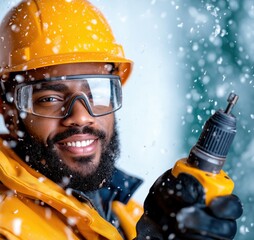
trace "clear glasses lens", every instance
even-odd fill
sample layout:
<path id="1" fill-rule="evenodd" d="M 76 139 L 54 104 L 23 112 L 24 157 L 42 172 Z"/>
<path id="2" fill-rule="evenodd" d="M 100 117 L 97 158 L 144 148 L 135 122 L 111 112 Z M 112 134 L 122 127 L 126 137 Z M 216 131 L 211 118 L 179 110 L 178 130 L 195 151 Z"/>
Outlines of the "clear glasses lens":
<path id="1" fill-rule="evenodd" d="M 65 76 L 64 80 L 61 77 L 52 79 L 26 83 L 17 85 L 15 93 L 15 101 L 18 109 L 21 111 L 44 117 L 55 118 L 63 118 L 70 114 L 72 108 L 76 101 L 81 101 L 92 116 L 102 116 L 113 112 L 117 110 L 121 107 L 122 101 L 121 83 L 119 76 L 107 75 L 93 76 L 81 75 L 76 76 Z"/>

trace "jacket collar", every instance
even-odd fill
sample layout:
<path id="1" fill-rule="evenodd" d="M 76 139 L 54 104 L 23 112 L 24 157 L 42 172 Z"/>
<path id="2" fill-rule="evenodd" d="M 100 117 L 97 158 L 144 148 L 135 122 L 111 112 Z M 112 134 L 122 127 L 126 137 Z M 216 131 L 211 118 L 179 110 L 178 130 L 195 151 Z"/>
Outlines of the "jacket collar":
<path id="1" fill-rule="evenodd" d="M 72 195 L 82 202 L 88 202 L 93 205 L 93 206 L 100 214 L 104 218 L 109 221 L 112 217 L 112 213 L 111 206 L 113 201 L 120 201 L 121 203 L 126 204 L 140 185 L 142 184 L 143 180 L 133 176 L 127 174 L 119 169 L 115 168 L 112 178 L 107 187 L 102 188 L 96 191 L 90 192 L 84 192 L 76 190 L 72 190 Z"/>
<path id="2" fill-rule="evenodd" d="M 103 188 L 99 190 L 102 198 L 104 202 L 119 201 L 125 204 L 126 204 L 140 185 L 142 184 L 143 180 L 140 179 L 136 177 L 129 175 L 122 171 L 116 168 L 115 168 L 113 176 L 111 181 L 108 186 Z"/>

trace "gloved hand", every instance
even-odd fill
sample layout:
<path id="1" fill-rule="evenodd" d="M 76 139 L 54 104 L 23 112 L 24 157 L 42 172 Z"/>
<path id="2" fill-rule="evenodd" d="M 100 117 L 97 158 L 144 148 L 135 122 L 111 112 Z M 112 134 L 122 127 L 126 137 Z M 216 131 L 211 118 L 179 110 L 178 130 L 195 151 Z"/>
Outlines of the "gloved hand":
<path id="1" fill-rule="evenodd" d="M 205 195 L 203 187 L 195 178 L 190 175 L 181 173 L 176 179 L 171 173 L 171 169 L 159 177 L 151 188 L 144 204 L 144 213 L 137 225 L 137 240 L 151 239 L 156 240 L 154 239 L 195 240 L 213 240 L 217 239 L 224 240 L 230 240 L 234 238 L 237 228 L 236 219 L 240 217 L 242 213 L 242 206 L 240 201 L 236 195 L 229 195 L 215 198 L 210 204 L 209 206 L 206 206 L 204 197 Z"/>

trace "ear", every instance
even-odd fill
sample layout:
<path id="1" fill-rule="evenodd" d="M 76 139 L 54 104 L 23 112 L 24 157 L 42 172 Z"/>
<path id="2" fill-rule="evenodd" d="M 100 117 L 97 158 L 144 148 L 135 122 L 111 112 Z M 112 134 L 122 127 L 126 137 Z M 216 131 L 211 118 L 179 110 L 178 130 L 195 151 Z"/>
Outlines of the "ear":
<path id="1" fill-rule="evenodd" d="M 17 134 L 18 128 L 19 119 L 18 116 L 18 112 L 14 104 L 8 103 L 1 98 L 0 99 L 0 114 L 2 114 L 4 119 L 5 127 L 8 129 L 10 137 L 16 139 L 18 138 Z"/>
<path id="2" fill-rule="evenodd" d="M 0 100 L 0 114 L 3 114 L 3 101 L 1 97 Z"/>

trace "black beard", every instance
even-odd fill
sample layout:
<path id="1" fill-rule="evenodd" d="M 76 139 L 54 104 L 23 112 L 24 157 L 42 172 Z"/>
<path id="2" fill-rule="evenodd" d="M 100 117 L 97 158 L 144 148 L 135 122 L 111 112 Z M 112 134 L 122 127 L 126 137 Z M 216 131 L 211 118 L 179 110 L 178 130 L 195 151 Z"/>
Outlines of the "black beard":
<path id="1" fill-rule="evenodd" d="M 27 134 L 18 142 L 17 146 L 14 150 L 21 158 L 27 164 L 34 169 L 64 188 L 70 188 L 82 191 L 93 191 L 98 189 L 103 186 L 107 185 L 111 178 L 114 170 L 115 161 L 120 155 L 118 132 L 115 124 L 112 136 L 108 144 L 105 139 L 105 133 L 86 126 L 81 132 L 86 133 L 93 134 L 101 140 L 102 150 L 100 162 L 96 170 L 89 175 L 83 176 L 79 173 L 72 170 L 62 162 L 53 147 L 53 143 L 79 132 L 81 131 L 73 127 L 63 133 L 59 134 L 49 141 L 47 147 L 37 139 Z M 75 159 L 81 163 L 90 161 L 91 157 L 81 157 L 83 158 Z"/>

